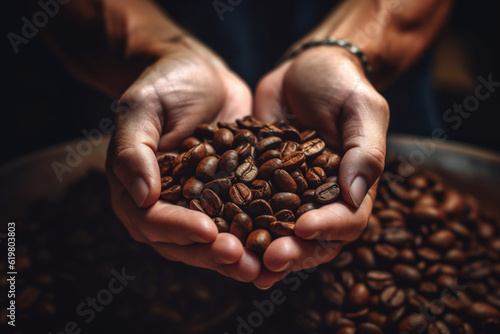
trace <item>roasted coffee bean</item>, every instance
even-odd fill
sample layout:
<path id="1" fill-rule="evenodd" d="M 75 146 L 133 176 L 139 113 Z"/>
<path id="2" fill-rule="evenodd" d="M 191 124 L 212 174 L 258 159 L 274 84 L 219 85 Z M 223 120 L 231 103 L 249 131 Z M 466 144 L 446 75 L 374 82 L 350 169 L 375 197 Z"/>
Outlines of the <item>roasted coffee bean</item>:
<path id="1" fill-rule="evenodd" d="M 312 309 L 304 309 L 296 315 L 296 321 L 299 327 L 304 330 L 310 331 L 318 329 L 322 324 L 322 319 L 320 314 L 316 311 Z"/>
<path id="2" fill-rule="evenodd" d="M 383 332 L 381 328 L 376 324 L 368 322 L 366 322 L 359 324 L 359 326 L 357 328 L 356 333 L 365 334 L 382 334 Z"/>
<path id="3" fill-rule="evenodd" d="M 282 142 L 281 138 L 276 136 L 272 136 L 261 139 L 255 146 L 257 155 L 260 155 L 265 152 L 269 150 L 275 150 L 279 148 Z"/>
<path id="4" fill-rule="evenodd" d="M 375 270 L 367 272 L 366 276 L 366 280 L 367 284 L 370 288 L 374 290 L 379 291 L 383 290 L 385 288 L 394 284 L 394 280 L 392 274 L 388 272 L 382 271 Z"/>
<path id="5" fill-rule="evenodd" d="M 270 203 L 275 213 L 284 209 L 288 209 L 295 212 L 301 204 L 300 197 L 294 193 L 286 192 L 279 192 L 272 196 Z"/>
<path id="6" fill-rule="evenodd" d="M 199 137 L 200 138 L 212 139 L 214 134 L 217 129 L 215 126 L 208 124 L 199 124 L 195 130 L 195 135 Z"/>
<path id="7" fill-rule="evenodd" d="M 308 169 L 306 174 L 305 176 L 308 183 L 311 188 L 315 188 L 318 187 L 323 184 L 326 178 L 326 174 L 322 168 L 318 167 L 313 167 Z"/>
<path id="8" fill-rule="evenodd" d="M 230 226 L 230 232 L 234 235 L 244 244 L 245 244 L 248 236 L 251 232 L 253 228 L 252 219 L 245 213 L 239 213 L 234 217 Z"/>
<path id="9" fill-rule="evenodd" d="M 383 260 L 388 260 L 392 261 L 396 259 L 399 255 L 399 250 L 394 247 L 388 244 L 378 244 L 374 246 L 374 250 L 377 255 Z"/>
<path id="10" fill-rule="evenodd" d="M 199 196 L 201 193 L 204 187 L 204 183 L 200 180 L 193 176 L 186 181 L 183 186 L 182 193 L 183 197 L 189 200 Z"/>
<path id="11" fill-rule="evenodd" d="M 24 289 L 20 291 L 16 297 L 16 306 L 22 311 L 26 310 L 33 306 L 34 303 L 36 302 L 40 295 L 41 291 L 37 288 L 33 286 L 28 286 L 24 288 Z"/>
<path id="12" fill-rule="evenodd" d="M 259 168 L 258 173 L 258 177 L 259 179 L 268 180 L 273 176 L 274 172 L 282 167 L 281 160 L 282 159 L 277 158 L 276 159 L 272 159 L 267 161 Z"/>
<path id="13" fill-rule="evenodd" d="M 283 155 L 282 164 L 282 168 L 289 172 L 291 172 L 298 169 L 301 165 L 305 163 L 305 161 L 306 157 L 304 153 L 300 151 L 296 151 L 291 153 L 287 155 Z"/>
<path id="14" fill-rule="evenodd" d="M 327 282 L 323 285 L 322 294 L 326 301 L 338 307 L 342 306 L 344 303 L 345 296 L 346 294 L 344 289 L 340 283 L 331 281 L 332 282 Z"/>
<path id="15" fill-rule="evenodd" d="M 400 306 L 404 303 L 406 296 L 404 290 L 396 286 L 389 286 L 382 291 L 380 295 L 380 300 L 383 304 L 384 305 L 389 308 L 396 308 Z"/>
<path id="16" fill-rule="evenodd" d="M 174 181 L 172 177 L 170 176 L 166 176 L 161 178 L 161 190 L 162 192 L 174 185 Z"/>
<path id="17" fill-rule="evenodd" d="M 278 186 L 283 192 L 291 192 L 295 193 L 297 190 L 297 185 L 294 180 L 286 170 L 282 169 L 279 169 L 274 172 L 273 177 L 274 184 Z"/>
<path id="18" fill-rule="evenodd" d="M 301 142 L 303 143 L 308 141 L 311 140 L 317 136 L 317 134 L 315 130 L 306 130 L 300 133 Z"/>
<path id="19" fill-rule="evenodd" d="M 234 150 L 229 150 L 224 152 L 221 156 L 219 160 L 218 167 L 219 170 L 228 174 L 228 175 L 232 173 L 236 168 L 238 165 L 238 155 L 236 151 Z"/>
<path id="20" fill-rule="evenodd" d="M 216 225 L 219 232 L 219 233 L 228 232 L 229 232 L 229 225 L 226 220 L 220 217 L 216 217 L 214 218 L 213 218 L 215 225 Z"/>
<path id="21" fill-rule="evenodd" d="M 250 233 L 246 241 L 246 247 L 251 251 L 257 254 L 262 254 L 267 248 L 271 242 L 271 236 L 267 230 L 263 229 L 256 229 Z"/>
<path id="22" fill-rule="evenodd" d="M 290 175 L 296 183 L 297 187 L 296 193 L 299 195 L 303 194 L 308 188 L 307 180 L 305 178 L 302 173 L 298 170 L 294 170 L 294 171 L 290 173 Z"/>
<path id="23" fill-rule="evenodd" d="M 243 130 L 239 130 L 235 133 L 233 142 L 235 146 L 239 146 L 247 143 L 252 146 L 255 146 L 257 142 L 257 138 L 256 137 L 250 130 L 246 129 L 241 129 Z"/>
<path id="24" fill-rule="evenodd" d="M 251 116 L 247 116 L 242 119 L 235 120 L 240 127 L 254 131 L 257 131 L 264 126 L 264 123 L 263 123 Z"/>
<path id="25" fill-rule="evenodd" d="M 315 203 L 305 203 L 298 208 L 295 214 L 295 216 L 297 219 L 305 213 L 312 210 L 319 208 L 319 206 Z"/>
<path id="26" fill-rule="evenodd" d="M 452 246 L 455 242 L 456 239 L 454 233 L 447 229 L 442 229 L 435 232 L 429 236 L 428 241 L 430 245 L 438 249 L 443 250 L 447 250 L 452 247 Z"/>
<path id="27" fill-rule="evenodd" d="M 410 333 L 414 334 L 421 333 L 427 326 L 428 320 L 423 313 L 413 313 L 402 320 L 397 329 L 399 333 L 400 332 Z"/>
<path id="28" fill-rule="evenodd" d="M 305 142 L 300 146 L 302 151 L 308 159 L 312 160 L 314 159 L 322 153 L 325 147 L 325 142 L 319 138 L 315 138 Z"/>
<path id="29" fill-rule="evenodd" d="M 233 185 L 229 191 L 229 195 L 231 199 L 232 202 L 241 207 L 246 207 L 252 200 L 252 194 L 250 190 L 245 184 L 241 183 L 235 183 L 237 184 Z"/>
<path id="30" fill-rule="evenodd" d="M 261 166 L 266 162 L 273 159 L 280 159 L 281 157 L 279 151 L 275 150 L 268 150 L 258 157 L 257 161 L 256 161 L 258 166 Z"/>
<path id="31" fill-rule="evenodd" d="M 196 167 L 199 162 L 204 159 L 207 155 L 206 146 L 201 143 L 193 147 L 185 153 L 182 159 L 182 164 L 187 167 Z"/>
<path id="32" fill-rule="evenodd" d="M 253 221 L 254 227 L 260 229 L 269 229 L 271 223 L 272 223 L 278 220 L 273 216 L 271 215 L 263 215 L 256 217 Z"/>
<path id="33" fill-rule="evenodd" d="M 205 184 L 204 189 L 209 189 L 218 194 L 222 196 L 228 193 L 230 188 L 232 187 L 232 183 L 230 179 L 226 177 L 222 177 L 224 178 L 219 178 L 209 182 Z"/>
<path id="34" fill-rule="evenodd" d="M 353 260 L 353 253 L 347 250 L 344 250 L 339 253 L 331 263 L 332 267 L 335 268 L 343 268 L 351 264 Z"/>
<path id="35" fill-rule="evenodd" d="M 285 141 L 283 142 L 282 142 L 278 150 L 283 158 L 299 150 L 300 149 L 300 145 L 296 142 L 290 141 Z"/>
<path id="36" fill-rule="evenodd" d="M 318 203 L 322 204 L 326 204 L 334 202 L 340 195 L 340 189 L 337 183 L 324 183 L 315 189 L 314 193 L 315 195 L 315 199 Z"/>
<path id="37" fill-rule="evenodd" d="M 259 130 L 257 134 L 258 139 L 262 139 L 263 138 L 276 136 L 281 138 L 282 133 L 281 129 L 271 124 L 264 124 Z"/>
<path id="38" fill-rule="evenodd" d="M 272 215 L 273 211 L 270 205 L 266 200 L 260 199 L 256 199 L 251 202 L 248 206 L 248 210 L 247 211 L 250 216 L 253 217 L 261 216 L 266 215 Z"/>
<path id="39" fill-rule="evenodd" d="M 235 175 L 238 180 L 249 184 L 255 180 L 258 174 L 258 170 L 256 165 L 250 162 L 244 162 L 244 163 L 238 166 L 235 171 Z"/>
<path id="40" fill-rule="evenodd" d="M 196 175 L 197 176 L 203 179 L 211 181 L 213 180 L 216 173 L 217 173 L 217 169 L 219 161 L 219 158 L 215 156 L 209 156 L 205 158 L 197 165 L 195 173 Z"/>
<path id="41" fill-rule="evenodd" d="M 235 215 L 240 214 L 238 213 L 243 213 L 243 211 L 239 206 L 232 202 L 228 202 L 226 203 L 225 204 L 224 211 L 224 215 L 228 221 L 232 221 Z"/>
<path id="42" fill-rule="evenodd" d="M 269 229 L 270 231 L 273 236 L 277 237 L 290 236 L 294 234 L 295 223 L 287 222 L 276 221 L 271 223 L 270 222 Z"/>
<path id="43" fill-rule="evenodd" d="M 267 182 L 263 180 L 256 180 L 251 183 L 250 189 L 252 194 L 252 198 L 255 199 L 260 199 L 269 200 L 272 195 L 272 191 L 271 187 L 268 182 Z"/>
<path id="44" fill-rule="evenodd" d="M 393 268 L 393 272 L 395 276 L 405 283 L 417 284 L 421 280 L 422 276 L 420 272 L 415 267 L 405 264 L 396 264 Z"/>
<path id="45" fill-rule="evenodd" d="M 201 144 L 201 142 L 198 138 L 194 137 L 188 137 L 181 142 L 180 147 L 180 151 L 183 152 L 189 151 L 192 148 L 200 144 Z"/>
<path id="46" fill-rule="evenodd" d="M 303 204 L 308 203 L 315 203 L 316 201 L 316 199 L 315 190 L 311 189 L 307 189 L 301 196 L 301 201 Z"/>
<path id="47" fill-rule="evenodd" d="M 205 213 L 205 211 L 202 206 L 200 200 L 196 199 L 194 199 L 190 201 L 190 208 L 193 210 L 199 211 L 200 212 Z"/>
<path id="48" fill-rule="evenodd" d="M 295 222 L 295 217 L 294 213 L 290 210 L 288 209 L 284 209 L 275 213 L 274 215 L 278 221 L 287 222 Z"/>
<path id="49" fill-rule="evenodd" d="M 489 304 L 484 302 L 473 302 L 467 307 L 466 311 L 467 315 L 468 315 L 473 318 L 476 319 L 484 320 L 490 318 L 495 318 L 499 319 L 500 317 L 500 311 Z"/>
<path id="50" fill-rule="evenodd" d="M 213 136 L 213 145 L 216 151 L 220 153 L 222 153 L 232 148 L 234 137 L 233 133 L 230 130 L 223 128 L 216 130 Z"/>
<path id="51" fill-rule="evenodd" d="M 331 174 L 336 173 L 340 164 L 341 158 L 339 155 L 335 154 L 324 154 L 320 155 L 313 161 L 312 166 L 322 168 L 327 174 Z"/>
<path id="52" fill-rule="evenodd" d="M 245 143 L 235 148 L 235 152 L 237 153 L 238 157 L 238 161 L 241 163 L 245 161 L 245 159 L 246 159 L 252 155 L 253 145 L 252 147 L 249 143 Z"/>
<path id="53" fill-rule="evenodd" d="M 348 296 L 348 303 L 351 308 L 357 310 L 364 308 L 368 305 L 368 302 L 370 298 L 370 293 L 367 286 L 363 283 L 356 283 L 351 289 Z"/>
<path id="54" fill-rule="evenodd" d="M 220 198 L 215 192 L 210 189 L 204 189 L 201 196 L 200 201 L 203 208 L 208 215 L 212 217 L 218 216 L 223 212 L 224 206 L 223 202 Z"/>
<path id="55" fill-rule="evenodd" d="M 282 134 L 281 136 L 283 140 L 288 141 L 297 142 L 295 143 L 300 143 L 301 141 L 300 133 L 297 130 L 297 129 L 290 125 L 283 125 L 282 127 L 281 125 Z"/>
<path id="56" fill-rule="evenodd" d="M 374 311 L 372 311 L 367 314 L 367 321 L 368 321 L 377 325 L 380 327 L 384 327 L 387 322 L 387 315 Z"/>
<path id="57" fill-rule="evenodd" d="M 203 143 L 206 149 L 207 155 L 208 156 L 212 156 L 216 155 L 216 151 L 214 147 L 210 144 L 206 142 Z"/>
<path id="58" fill-rule="evenodd" d="M 176 201 L 180 198 L 182 191 L 182 189 L 180 185 L 174 185 L 161 192 L 160 196 L 163 200 L 171 202 L 175 202 Z"/>
<path id="59" fill-rule="evenodd" d="M 431 248 L 425 247 L 417 249 L 417 255 L 423 259 L 427 261 L 432 262 L 440 261 L 442 257 L 439 253 Z"/>

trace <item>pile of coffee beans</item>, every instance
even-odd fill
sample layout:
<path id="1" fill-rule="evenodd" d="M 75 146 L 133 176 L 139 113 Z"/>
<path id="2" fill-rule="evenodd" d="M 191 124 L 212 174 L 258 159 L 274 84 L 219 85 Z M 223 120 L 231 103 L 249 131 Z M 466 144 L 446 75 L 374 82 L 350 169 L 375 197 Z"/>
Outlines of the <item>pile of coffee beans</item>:
<path id="1" fill-rule="evenodd" d="M 158 158 L 162 188 L 161 199 L 200 211 L 212 217 L 220 232 L 229 232 L 237 236 L 246 247 L 257 254 L 262 254 L 274 238 L 293 235 L 296 220 L 306 212 L 337 200 L 341 194 L 337 181 L 337 173 L 341 157 L 326 146 L 314 130 L 300 132 L 294 127 L 285 123 L 275 125 L 265 124 L 249 116 L 232 123 L 202 124 L 197 127 L 194 133 L 180 144 L 179 155 L 164 154 Z"/>

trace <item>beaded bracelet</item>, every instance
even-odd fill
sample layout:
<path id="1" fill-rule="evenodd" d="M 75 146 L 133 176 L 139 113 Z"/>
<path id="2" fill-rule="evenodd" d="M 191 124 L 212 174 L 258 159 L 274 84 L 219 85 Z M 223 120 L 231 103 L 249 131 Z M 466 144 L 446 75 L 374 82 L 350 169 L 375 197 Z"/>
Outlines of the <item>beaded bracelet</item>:
<path id="1" fill-rule="evenodd" d="M 279 64 L 296 56 L 305 50 L 317 46 L 330 45 L 335 46 L 339 46 L 344 48 L 354 55 L 358 57 L 362 64 L 367 74 L 371 72 L 372 68 L 369 63 L 367 58 L 362 51 L 347 40 L 331 38 L 327 38 L 319 40 L 314 40 L 303 44 L 297 49 L 290 53 L 283 56 L 278 63 Z"/>

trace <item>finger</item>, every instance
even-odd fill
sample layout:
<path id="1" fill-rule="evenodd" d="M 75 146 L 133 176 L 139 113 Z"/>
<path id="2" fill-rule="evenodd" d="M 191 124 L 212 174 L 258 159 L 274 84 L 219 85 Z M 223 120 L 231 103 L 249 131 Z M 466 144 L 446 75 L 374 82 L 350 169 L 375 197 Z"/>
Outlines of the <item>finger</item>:
<path id="1" fill-rule="evenodd" d="M 342 242 L 330 242 L 315 240 L 303 240 L 295 236 L 284 237 L 279 238 L 272 242 L 266 250 L 263 257 L 263 262 L 266 268 L 274 272 L 295 271 L 314 267 L 320 264 L 332 260 L 338 253 L 342 245 Z"/>
<path id="2" fill-rule="evenodd" d="M 255 285 L 255 286 L 261 290 L 267 290 L 271 288 L 274 284 L 280 281 L 285 278 L 288 273 L 290 273 L 290 271 L 280 272 L 273 272 L 264 267 L 264 268 L 261 269 L 261 272 L 257 279 L 251 282 Z"/>
<path id="3" fill-rule="evenodd" d="M 213 243 L 207 244 L 196 244 L 183 246 L 165 243 L 152 243 L 151 246 L 161 255 L 171 260 L 183 262 L 188 265 L 215 270 L 222 274 L 240 281 L 250 281 L 256 278 L 260 271 L 260 262 L 256 256 L 243 248 L 241 242 L 235 237 L 227 233 L 221 233 Z"/>
<path id="4" fill-rule="evenodd" d="M 217 237 L 218 231 L 213 221 L 205 214 L 179 206 L 162 201 L 157 202 L 148 208 L 140 209 L 135 206 L 129 193 L 125 190 L 119 191 L 120 185 L 115 182 L 111 184 L 114 190 L 113 197 L 115 211 L 119 217 L 126 225 L 129 230 L 133 229 L 134 233 L 139 233 L 150 242 L 158 242 L 173 243 L 181 245 L 203 242 L 213 242 Z"/>
<path id="5" fill-rule="evenodd" d="M 370 196 L 366 196 L 360 207 L 357 210 L 343 201 L 336 202 L 323 206 L 316 210 L 312 210 L 305 213 L 297 220 L 294 231 L 297 237 L 308 240 L 317 239 L 332 241 L 337 240 L 349 242 L 357 239 L 364 229 L 371 213 L 371 209 L 373 205 L 373 199 L 375 195 L 376 185 L 374 185 L 370 192 Z"/>
<path id="6" fill-rule="evenodd" d="M 340 127 L 342 131 L 342 143 L 344 154 L 339 169 L 339 183 L 343 198 L 347 203 L 356 207 L 360 206 L 368 191 L 380 176 L 384 168 L 386 149 L 386 136 L 389 119 L 389 109 L 386 101 L 368 85 L 359 85 L 357 91 L 352 93 L 342 112 Z"/>
<path id="7" fill-rule="evenodd" d="M 162 129 L 160 104 L 157 97 L 153 92 L 149 91 L 135 94 L 133 91 L 125 95 L 120 102 L 116 119 L 117 124 L 108 152 L 107 166 L 112 169 L 114 173 L 130 194 L 138 207 L 147 207 L 157 201 L 161 190 L 159 169 L 155 154 Z M 149 100 L 147 104 L 143 104 L 144 99 Z"/>
<path id="8" fill-rule="evenodd" d="M 289 64 L 284 64 L 263 78 L 258 84 L 255 92 L 254 107 L 253 113 L 255 117 L 266 123 L 274 123 L 285 118 L 286 113 L 284 108 L 285 104 L 283 98 L 283 79 Z"/>
<path id="9" fill-rule="evenodd" d="M 251 114 L 252 108 L 252 96 L 249 87 L 236 75 L 230 71 L 224 71 L 222 74 L 223 80 L 226 90 L 228 93 L 223 106 L 216 120 L 216 121 L 233 122 L 237 119 L 240 119 Z"/>

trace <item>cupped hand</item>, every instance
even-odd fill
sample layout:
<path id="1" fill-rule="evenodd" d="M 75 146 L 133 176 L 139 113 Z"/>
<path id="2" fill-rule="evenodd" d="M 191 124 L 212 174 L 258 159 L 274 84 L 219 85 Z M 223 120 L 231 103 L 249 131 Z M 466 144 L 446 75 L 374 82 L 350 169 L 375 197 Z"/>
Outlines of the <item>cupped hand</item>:
<path id="1" fill-rule="evenodd" d="M 342 154 L 343 158 L 339 167 L 339 184 L 341 191 L 342 200 L 324 206 L 319 209 L 307 212 L 296 221 L 295 236 L 280 238 L 272 242 L 264 254 L 263 259 L 264 268 L 258 278 L 253 281 L 256 286 L 267 289 L 290 272 L 314 267 L 331 260 L 337 255 L 343 244 L 357 239 L 364 229 L 370 215 L 376 193 L 376 184 L 383 170 L 385 158 L 386 135 L 389 119 L 389 109 L 385 100 L 373 87 L 367 79 L 360 61 L 346 50 L 339 47 L 323 46 L 304 51 L 294 59 L 288 60 L 263 78 L 256 89 L 254 108 L 255 116 L 265 122 L 274 122 L 286 119 L 295 125 L 310 129 L 315 129 L 330 147 Z"/>
<path id="2" fill-rule="evenodd" d="M 165 47 L 166 53 L 143 72 L 123 95 L 118 104 L 115 130 L 109 147 L 106 168 L 110 184 L 113 208 L 134 239 L 149 244 L 160 254 L 166 258 L 199 267 L 208 268 L 242 281 L 253 281 L 261 270 L 260 260 L 246 249 L 235 236 L 225 233 L 219 234 L 213 221 L 207 215 L 162 201 L 158 201 L 161 190 L 160 173 L 157 161 L 157 154 L 174 150 L 184 138 L 193 132 L 198 124 L 220 121 L 229 122 L 250 114 L 252 103 L 250 89 L 208 49 L 188 38 L 176 45 Z"/>

